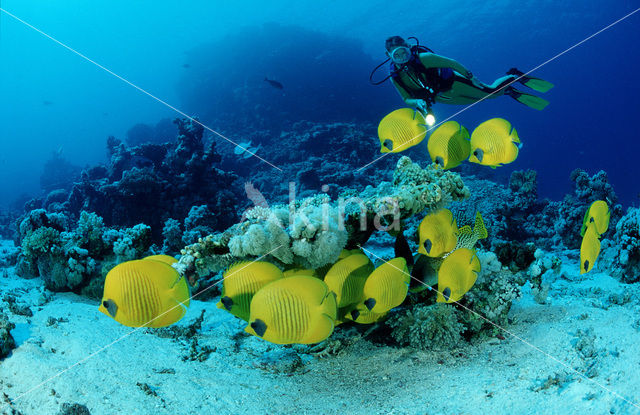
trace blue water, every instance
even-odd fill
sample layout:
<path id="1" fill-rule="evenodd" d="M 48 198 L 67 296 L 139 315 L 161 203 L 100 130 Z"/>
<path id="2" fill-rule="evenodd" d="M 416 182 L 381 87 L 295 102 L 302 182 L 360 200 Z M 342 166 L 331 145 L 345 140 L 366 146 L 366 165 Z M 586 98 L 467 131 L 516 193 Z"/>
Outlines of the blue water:
<path id="1" fill-rule="evenodd" d="M 556 87 L 544 96 L 552 102 L 543 112 L 531 110 L 506 97 L 472 106 L 454 118 L 471 129 L 484 119 L 499 116 L 510 120 L 525 144 L 517 161 L 495 172 L 496 178 L 505 182 L 511 170 L 530 168 L 538 171 L 539 194 L 557 199 L 570 190 L 569 172 L 578 167 L 592 173 L 605 169 L 623 205 L 638 204 L 637 157 L 640 149 L 635 122 L 640 112 L 638 76 L 640 72 L 640 12 L 561 55 L 567 49 L 634 10 L 637 1 L 532 2 L 498 1 L 482 6 L 473 1 L 389 2 L 385 1 L 327 2 L 242 2 L 241 6 L 219 1 L 173 2 L 78 1 L 48 2 L 29 0 L 3 0 L 0 6 L 162 100 L 208 122 L 235 140 L 242 140 L 258 118 L 260 128 L 286 130 L 295 120 L 376 122 L 389 111 L 404 105 L 389 83 L 374 88 L 367 83 L 370 70 L 384 59 L 383 40 L 390 35 L 415 36 L 438 53 L 459 60 L 484 82 L 491 82 L 513 66 L 526 71 L 543 64 L 534 74 L 555 83 Z M 137 123 L 152 124 L 179 114 L 4 13 L 0 13 L 0 199 L 4 207 L 21 194 L 40 196 L 40 177 L 44 163 L 55 152 L 79 167 L 106 161 L 105 142 L 109 134 L 124 139 L 128 130 Z M 441 120 L 464 108 L 441 105 L 435 107 L 437 117 Z M 263 82 L 265 76 L 285 84 L 284 94 Z"/>

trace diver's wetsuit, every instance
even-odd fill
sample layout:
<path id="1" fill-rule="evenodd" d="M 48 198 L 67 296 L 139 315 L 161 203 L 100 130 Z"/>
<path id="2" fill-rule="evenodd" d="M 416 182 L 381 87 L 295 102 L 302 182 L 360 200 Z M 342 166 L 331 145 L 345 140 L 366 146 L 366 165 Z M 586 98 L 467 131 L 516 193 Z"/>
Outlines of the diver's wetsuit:
<path id="1" fill-rule="evenodd" d="M 413 57 L 411 61 L 402 68 L 398 68 L 392 63 L 392 82 L 404 100 L 411 99 L 424 99 L 427 103 L 438 102 L 453 104 L 468 104 L 476 102 L 484 98 L 492 98 L 510 93 L 511 89 L 507 85 L 518 77 L 514 75 L 510 75 L 497 79 L 491 86 L 475 80 L 475 82 L 463 75 L 470 72 L 457 61 L 429 52 L 425 52 Z"/>

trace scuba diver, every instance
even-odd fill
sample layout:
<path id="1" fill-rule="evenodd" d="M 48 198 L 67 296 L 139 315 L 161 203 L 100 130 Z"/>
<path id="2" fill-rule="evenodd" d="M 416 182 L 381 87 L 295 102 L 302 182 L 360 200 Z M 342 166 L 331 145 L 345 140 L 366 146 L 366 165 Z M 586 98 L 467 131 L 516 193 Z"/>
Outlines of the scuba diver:
<path id="1" fill-rule="evenodd" d="M 472 72 L 457 61 L 436 54 L 428 48 L 417 43 L 412 46 L 400 36 L 393 36 L 386 39 L 385 46 L 388 59 L 374 69 L 369 79 L 374 85 L 378 85 L 390 78 L 406 104 L 417 109 L 427 117 L 428 124 L 432 125 L 435 121 L 430 108 L 436 102 L 452 104 L 470 104 L 486 98 L 492 98 L 503 95 L 508 95 L 523 104 L 538 110 L 544 109 L 549 102 L 537 96 L 525 93 L 514 88 L 510 84 L 517 80 L 524 85 L 538 92 L 546 92 L 554 85 L 544 80 L 527 76 L 515 68 L 510 69 L 505 76 L 496 80 L 490 85 L 481 82 L 473 76 Z M 390 75 L 378 82 L 373 81 L 374 72 L 391 59 Z"/>

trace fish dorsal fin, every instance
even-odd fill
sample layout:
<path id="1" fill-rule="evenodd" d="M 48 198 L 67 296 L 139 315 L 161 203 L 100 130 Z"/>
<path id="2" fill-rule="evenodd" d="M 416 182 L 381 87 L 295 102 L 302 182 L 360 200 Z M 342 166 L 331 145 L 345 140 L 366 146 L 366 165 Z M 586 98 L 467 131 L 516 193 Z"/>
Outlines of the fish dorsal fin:
<path id="1" fill-rule="evenodd" d="M 479 239 L 483 239 L 488 237 L 488 232 L 486 228 L 482 217 L 479 211 L 476 214 L 475 222 L 473 232 L 477 237 Z"/>

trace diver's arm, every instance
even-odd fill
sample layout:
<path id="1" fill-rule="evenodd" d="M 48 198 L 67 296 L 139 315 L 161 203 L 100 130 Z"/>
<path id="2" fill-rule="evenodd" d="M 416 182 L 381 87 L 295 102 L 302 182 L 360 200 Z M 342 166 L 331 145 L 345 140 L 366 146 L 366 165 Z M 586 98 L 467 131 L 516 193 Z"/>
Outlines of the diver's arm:
<path id="1" fill-rule="evenodd" d="M 466 77 L 472 77 L 471 71 L 470 71 L 461 64 L 453 59 L 447 58 L 443 56 L 428 52 L 420 53 L 419 56 L 421 62 L 425 67 L 430 68 L 450 68 L 456 71 Z"/>
<path id="2" fill-rule="evenodd" d="M 407 105 L 411 107 L 415 107 L 416 106 L 416 102 L 417 100 L 411 97 L 410 94 L 393 79 L 391 79 L 392 83 L 398 92 L 405 103 Z"/>

